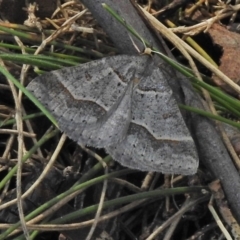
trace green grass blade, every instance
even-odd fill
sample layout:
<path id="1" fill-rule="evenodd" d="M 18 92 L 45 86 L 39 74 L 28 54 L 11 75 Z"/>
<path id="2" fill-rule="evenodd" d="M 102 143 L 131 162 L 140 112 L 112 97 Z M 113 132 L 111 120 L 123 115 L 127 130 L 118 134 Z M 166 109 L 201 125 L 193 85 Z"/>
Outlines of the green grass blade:
<path id="1" fill-rule="evenodd" d="M 16 87 L 20 90 L 36 105 L 48 118 L 57 128 L 58 126 L 57 122 L 51 113 L 37 100 L 35 96 L 34 96 L 16 79 L 4 68 L 1 65 L 0 68 L 0 72 L 8 79 L 13 82 Z"/>

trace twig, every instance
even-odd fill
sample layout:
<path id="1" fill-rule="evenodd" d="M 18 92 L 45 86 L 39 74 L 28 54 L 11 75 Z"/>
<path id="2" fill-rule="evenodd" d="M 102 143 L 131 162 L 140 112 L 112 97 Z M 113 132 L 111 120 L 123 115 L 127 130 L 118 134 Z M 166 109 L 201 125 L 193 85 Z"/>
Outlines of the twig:
<path id="1" fill-rule="evenodd" d="M 18 131 L 17 130 L 7 129 L 0 129 L 0 134 L 18 134 Z M 27 132 L 22 132 L 23 136 L 28 137 L 30 137 L 31 138 L 36 136 L 36 134 L 32 134 Z"/>
<path id="2" fill-rule="evenodd" d="M 16 112 L 16 117 L 15 115 L 17 125 L 18 135 L 18 159 L 17 178 L 16 188 L 17 190 L 17 204 L 18 208 L 19 216 L 24 234 L 27 240 L 31 239 L 30 238 L 29 234 L 24 217 L 24 216 L 21 197 L 22 193 L 21 186 L 22 161 L 23 153 L 23 128 L 22 115 L 21 106 L 17 92 L 13 83 L 8 79 L 7 80 L 12 92 L 15 104 Z M 1 66 L 5 67 L 3 62 L 1 62 Z"/>
<path id="3" fill-rule="evenodd" d="M 184 48 L 185 50 L 186 51 L 200 62 L 207 68 L 222 80 L 230 86 L 237 92 L 240 93 L 240 86 L 239 86 L 235 83 L 228 77 L 224 74 L 221 71 L 211 64 L 198 53 L 187 44 L 181 39 L 175 35 L 167 28 L 150 14 L 139 6 L 142 10 L 145 15 L 158 31 L 160 31 L 162 35 L 172 42 L 176 47 L 180 46 L 180 50 Z"/>
<path id="4" fill-rule="evenodd" d="M 226 238 L 228 240 L 232 240 L 232 238 L 225 227 L 224 226 L 222 222 L 218 216 L 218 215 L 212 205 L 213 201 L 213 195 L 212 195 L 208 205 L 208 207 L 211 213 L 219 227 Z"/>
<path id="5" fill-rule="evenodd" d="M 95 217 L 94 222 L 91 228 L 87 237 L 86 236 L 86 240 L 91 240 L 94 232 L 98 223 L 103 207 L 105 196 L 107 188 L 107 182 L 108 182 L 106 178 L 103 183 L 103 187 L 100 199 L 99 204 Z M 105 174 L 109 173 L 108 172 L 108 168 L 106 166 L 105 170 Z"/>
<path id="6" fill-rule="evenodd" d="M 155 238 L 156 237 L 177 218 L 182 215 L 194 206 L 201 202 L 206 200 L 206 196 L 202 197 L 200 197 L 200 198 L 189 201 L 187 204 L 182 206 L 181 209 L 166 221 L 150 235 L 146 240 L 151 240 Z"/>

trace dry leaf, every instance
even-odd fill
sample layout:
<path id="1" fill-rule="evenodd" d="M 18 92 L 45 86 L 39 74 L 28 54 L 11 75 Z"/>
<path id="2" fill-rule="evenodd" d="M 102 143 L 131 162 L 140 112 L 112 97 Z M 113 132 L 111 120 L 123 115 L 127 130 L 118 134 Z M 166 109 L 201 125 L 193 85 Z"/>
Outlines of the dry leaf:
<path id="1" fill-rule="evenodd" d="M 238 57 L 240 53 L 240 37 L 239 33 L 231 32 L 223 26 L 219 24 L 213 24 L 213 26 L 209 29 L 209 33 L 214 43 L 218 45 L 222 48 L 223 52 L 223 54 L 221 58 L 221 62 L 219 68 L 222 72 L 233 80 L 236 84 L 240 85 L 240 58 Z M 215 83 L 226 91 L 232 94 L 236 95 L 236 92 L 235 92 L 228 86 L 217 77 L 215 76 L 212 77 Z"/>

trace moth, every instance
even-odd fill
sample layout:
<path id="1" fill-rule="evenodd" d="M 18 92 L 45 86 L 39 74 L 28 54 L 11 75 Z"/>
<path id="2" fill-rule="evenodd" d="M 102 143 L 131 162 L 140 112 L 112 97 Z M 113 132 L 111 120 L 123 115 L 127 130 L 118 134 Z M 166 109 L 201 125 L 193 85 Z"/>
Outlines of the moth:
<path id="1" fill-rule="evenodd" d="M 114 159 L 124 166 L 143 171 L 153 171 L 188 175 L 197 172 L 198 160 L 194 142 L 186 126 L 168 83 L 169 76 L 164 70 L 156 66 L 149 56 L 138 56 L 118 55 L 90 62 L 77 66 L 65 68 L 44 74 L 34 79 L 27 87 L 52 114 L 58 122 L 60 129 L 70 138 L 80 144 L 105 149 Z"/>

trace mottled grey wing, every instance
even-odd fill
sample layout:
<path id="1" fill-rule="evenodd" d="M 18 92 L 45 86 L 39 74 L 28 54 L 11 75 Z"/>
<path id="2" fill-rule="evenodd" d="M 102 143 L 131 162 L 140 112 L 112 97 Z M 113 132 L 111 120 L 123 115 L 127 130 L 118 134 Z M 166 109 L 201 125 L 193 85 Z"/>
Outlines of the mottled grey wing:
<path id="1" fill-rule="evenodd" d="M 68 135 L 72 139 L 80 144 L 88 145 L 96 147 L 103 147 L 117 143 L 124 138 L 128 129 L 131 119 L 131 105 L 133 84 L 130 82 L 135 73 L 135 57 L 123 56 L 116 56 L 91 62 L 75 67 L 65 68 L 47 73 L 34 79 L 27 87 L 53 115 L 57 119 L 60 129 Z"/>
<path id="2" fill-rule="evenodd" d="M 136 168 L 143 171 L 155 171 L 167 173 L 183 174 L 186 175 L 193 174 L 197 171 L 198 163 L 198 159 L 194 143 L 191 137 L 176 103 L 171 90 L 167 83 L 168 76 L 164 74 L 163 70 L 157 68 L 151 63 L 145 70 L 143 76 L 134 76 L 140 79 L 139 83 L 133 92 L 132 107 L 132 120 L 126 137 L 120 144 L 106 147 L 107 152 L 115 159 L 125 166 L 132 168 Z"/>

